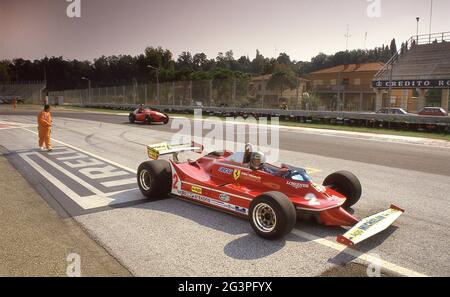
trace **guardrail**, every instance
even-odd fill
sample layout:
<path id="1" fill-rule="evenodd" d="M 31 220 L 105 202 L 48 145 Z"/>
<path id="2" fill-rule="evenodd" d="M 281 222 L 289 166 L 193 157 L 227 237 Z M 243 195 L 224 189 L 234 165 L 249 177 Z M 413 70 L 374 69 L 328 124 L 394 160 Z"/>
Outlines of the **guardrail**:
<path id="1" fill-rule="evenodd" d="M 264 117 L 279 117 L 285 120 L 290 120 L 302 122 L 314 121 L 323 122 L 342 122 L 363 124 L 367 126 L 372 126 L 377 124 L 388 124 L 417 125 L 430 125 L 439 126 L 448 132 L 450 129 L 450 117 L 424 116 L 419 116 L 414 114 L 406 115 L 400 115 L 380 114 L 369 112 L 344 112 L 322 111 L 287 110 L 273 109 L 243 108 L 221 107 L 203 107 L 187 106 L 165 105 L 151 105 L 152 108 L 165 112 L 172 112 L 184 114 L 194 113 L 194 109 L 202 109 L 203 115 L 228 116 L 234 117 L 241 116 L 245 117 L 249 116 L 253 116 L 257 118 Z M 131 111 L 138 107 L 132 104 L 76 104 L 75 106 L 83 107 L 106 108 Z"/>

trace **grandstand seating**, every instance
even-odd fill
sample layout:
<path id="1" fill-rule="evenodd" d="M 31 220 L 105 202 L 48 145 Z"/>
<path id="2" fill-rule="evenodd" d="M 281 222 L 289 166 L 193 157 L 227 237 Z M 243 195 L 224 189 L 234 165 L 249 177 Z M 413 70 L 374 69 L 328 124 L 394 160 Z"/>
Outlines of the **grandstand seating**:
<path id="1" fill-rule="evenodd" d="M 399 54 L 398 58 L 392 65 L 392 80 L 415 79 L 447 79 L 450 75 L 450 42 L 443 41 L 429 44 L 413 45 L 407 50 Z M 390 80 L 390 69 L 378 74 L 374 79 L 377 80 Z"/>

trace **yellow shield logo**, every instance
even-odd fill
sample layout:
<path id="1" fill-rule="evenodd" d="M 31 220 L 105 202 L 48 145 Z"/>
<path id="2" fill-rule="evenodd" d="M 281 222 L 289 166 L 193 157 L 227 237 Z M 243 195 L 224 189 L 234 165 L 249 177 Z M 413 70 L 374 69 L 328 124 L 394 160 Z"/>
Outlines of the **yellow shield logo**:
<path id="1" fill-rule="evenodd" d="M 193 193 L 200 194 L 201 196 L 202 192 L 202 188 L 196 186 L 192 186 L 192 187 L 191 189 Z"/>
<path id="2" fill-rule="evenodd" d="M 234 170 L 233 175 L 234 179 L 237 180 L 240 178 L 241 174 L 241 170 L 236 170 L 238 169 Z"/>

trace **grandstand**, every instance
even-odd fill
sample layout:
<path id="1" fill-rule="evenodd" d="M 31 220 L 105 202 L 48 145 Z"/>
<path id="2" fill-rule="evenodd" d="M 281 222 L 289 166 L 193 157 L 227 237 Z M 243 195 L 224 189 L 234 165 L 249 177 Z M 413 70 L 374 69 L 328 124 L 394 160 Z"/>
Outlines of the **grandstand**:
<path id="1" fill-rule="evenodd" d="M 450 32 L 432 34 L 415 36 L 411 37 L 374 77 L 373 82 L 374 88 L 378 89 L 377 94 L 377 107 L 381 108 L 383 100 L 383 94 L 386 94 L 388 89 L 415 89 L 418 93 L 418 97 L 416 105 L 418 110 L 426 106 L 426 92 L 430 89 L 442 89 L 442 99 L 441 106 L 448 111 L 449 100 L 450 78 Z"/>
<path id="2" fill-rule="evenodd" d="M 417 44 L 413 38 L 409 42 L 408 48 L 404 47 L 403 51 L 400 50 L 399 54 L 394 57 L 391 62 L 378 73 L 376 75 L 374 79 L 387 81 L 390 80 L 391 68 L 392 66 L 392 80 L 398 80 L 414 78 L 415 79 L 448 79 L 450 74 L 450 33 L 448 33 L 448 41 L 435 39 L 434 42 L 427 44 Z"/>
<path id="3" fill-rule="evenodd" d="M 43 98 L 42 93 L 45 89 L 46 83 L 44 82 L 34 82 L 32 83 L 18 83 L 4 84 L 0 84 L 0 103 L 9 103 L 15 98 L 20 102 L 34 104 L 39 104 Z"/>

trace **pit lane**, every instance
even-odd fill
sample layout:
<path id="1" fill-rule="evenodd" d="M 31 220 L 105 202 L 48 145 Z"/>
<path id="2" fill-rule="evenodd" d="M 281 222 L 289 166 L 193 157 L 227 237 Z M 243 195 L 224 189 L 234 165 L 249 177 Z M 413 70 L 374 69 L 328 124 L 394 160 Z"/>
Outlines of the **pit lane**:
<path id="1" fill-rule="evenodd" d="M 340 250 L 332 243 L 336 235 L 342 233 L 343 229 L 331 229 L 307 222 L 299 222 L 294 232 L 283 240 L 275 242 L 267 242 L 255 236 L 247 222 L 229 215 L 175 199 L 162 200 L 151 202 L 143 201 L 130 188 L 130 194 L 125 195 L 130 201 L 119 201 L 83 211 L 58 202 L 59 207 L 75 218 L 93 237 L 131 270 L 135 275 L 168 276 L 225 276 L 232 275 L 267 276 L 304 276 L 322 275 L 345 263 L 360 262 L 367 266 L 367 255 L 377 254 L 395 270 L 409 274 L 450 275 L 448 248 L 449 244 L 449 175 L 438 167 L 433 174 L 417 166 L 416 170 L 406 169 L 401 166 L 382 166 L 367 162 L 329 157 L 290 150 L 282 145 L 281 158 L 284 162 L 321 169 L 311 175 L 319 182 L 329 173 L 341 169 L 348 169 L 356 173 L 362 181 L 364 189 L 363 199 L 355 208 L 355 216 L 364 217 L 396 203 L 406 208 L 407 212 L 396 222 L 394 227 L 358 247 L 358 251 Z M 146 158 L 144 144 L 168 140 L 172 135 L 166 126 L 132 126 L 65 118 L 56 118 L 53 137 L 59 140 L 57 148 L 63 150 L 68 147 L 93 159 L 101 157 L 108 165 L 133 169 Z M 16 162 L 19 153 L 34 152 L 36 139 L 32 128 L 6 129 L 0 131 L 0 143 L 10 151 L 8 158 L 33 186 L 42 189 L 41 195 L 49 201 L 65 198 L 51 189 L 49 179 L 42 175 L 42 170 L 32 171 L 29 163 Z M 433 161 L 440 160 L 441 167 L 449 161 L 449 149 L 408 146 L 403 153 L 405 159 L 417 157 L 409 151 L 433 154 Z M 36 118 L 29 116 L 0 116 L 0 120 L 32 125 Z M 282 144 L 298 138 L 305 142 L 305 135 L 289 131 L 289 140 L 280 135 Z M 384 148 L 397 147 L 407 146 L 392 143 L 383 143 Z M 373 141 L 359 139 L 357 143 L 373 146 Z M 45 173 L 51 170 L 44 164 L 40 164 Z M 65 177 L 53 172 L 57 179 Z M 330 142 L 333 137 L 321 136 Z M 101 186 L 96 183 L 91 183 L 97 189 Z M 83 174 L 74 174 L 80 178 Z M 91 197 L 88 192 L 84 197 Z"/>

